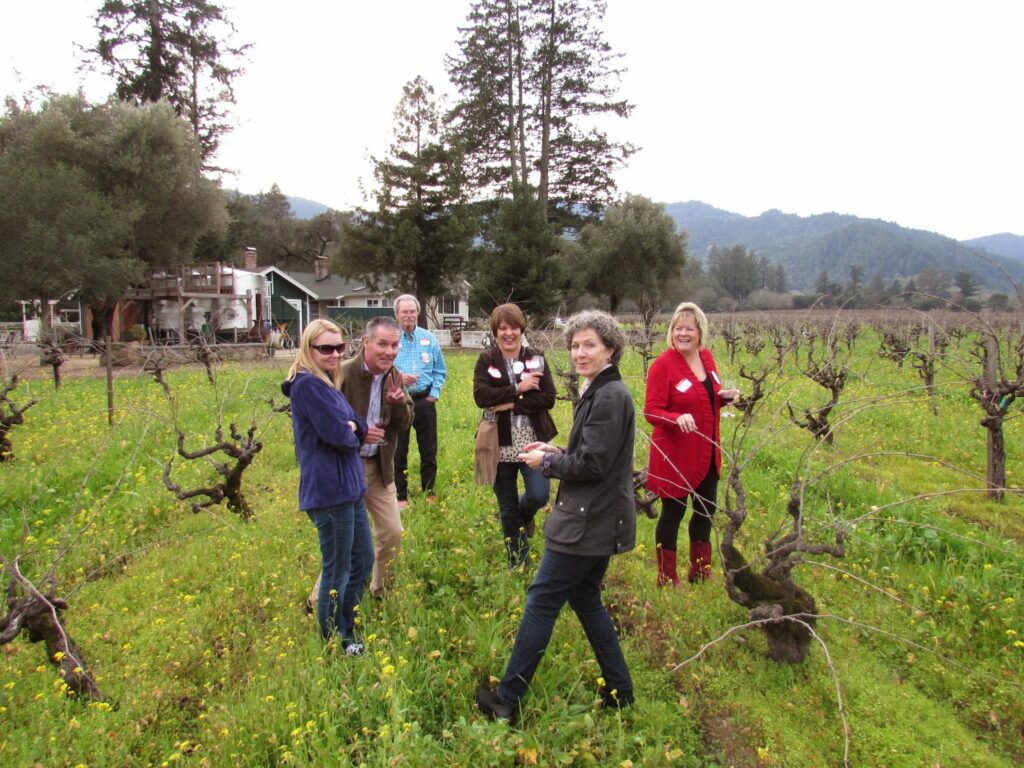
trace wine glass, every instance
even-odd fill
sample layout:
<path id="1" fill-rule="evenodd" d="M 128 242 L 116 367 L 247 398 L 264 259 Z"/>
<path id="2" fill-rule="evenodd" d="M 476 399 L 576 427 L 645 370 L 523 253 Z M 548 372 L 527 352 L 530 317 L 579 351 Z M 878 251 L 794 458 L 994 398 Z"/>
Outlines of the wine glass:
<path id="1" fill-rule="evenodd" d="M 386 402 L 382 402 L 381 406 L 375 426 L 382 429 L 386 429 L 390 421 L 391 414 L 390 409 L 390 405 Z M 388 441 L 383 437 L 377 442 L 378 447 L 388 445 Z"/>
<path id="2" fill-rule="evenodd" d="M 734 379 L 724 379 L 722 382 L 722 389 L 727 390 L 734 390 L 738 389 L 738 382 Z M 723 417 L 730 418 L 736 417 L 734 413 L 730 410 L 723 410 L 721 414 Z M 733 405 L 739 400 L 738 396 L 724 402 L 726 403 L 724 404 Z"/>
<path id="3" fill-rule="evenodd" d="M 530 365 L 525 372 L 538 375 L 538 388 L 541 376 L 542 377 L 545 367 L 545 360 L 543 356 L 539 355 L 535 355 L 529 358 Z"/>

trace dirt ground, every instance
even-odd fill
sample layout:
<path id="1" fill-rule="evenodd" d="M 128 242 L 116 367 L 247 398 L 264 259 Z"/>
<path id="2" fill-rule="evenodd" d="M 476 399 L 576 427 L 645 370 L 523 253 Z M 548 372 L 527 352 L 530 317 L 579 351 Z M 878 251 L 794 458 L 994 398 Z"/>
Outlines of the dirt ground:
<path id="1" fill-rule="evenodd" d="M 0 373 L 5 380 L 16 374 L 24 381 L 53 381 L 53 371 L 50 365 L 40 363 L 38 351 L 35 347 L 28 346 L 15 350 L 13 354 L 3 353 L 0 357 Z M 61 367 L 62 381 L 83 378 L 106 378 L 106 369 L 99 354 L 69 354 Z M 247 368 L 259 368 L 287 370 L 294 358 L 295 350 L 277 350 L 273 359 L 262 357 L 258 359 L 234 361 L 238 365 Z M 132 378 L 147 374 L 141 365 L 114 366 L 113 371 L 114 378 Z M 186 367 L 202 367 L 202 363 L 194 361 L 186 362 L 183 357 L 180 362 L 175 360 L 171 368 Z"/>

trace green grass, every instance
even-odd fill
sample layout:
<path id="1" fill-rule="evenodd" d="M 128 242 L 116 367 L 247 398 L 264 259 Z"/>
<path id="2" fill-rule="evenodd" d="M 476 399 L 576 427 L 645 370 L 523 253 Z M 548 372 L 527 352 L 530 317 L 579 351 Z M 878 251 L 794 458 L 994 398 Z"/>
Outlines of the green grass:
<path id="1" fill-rule="evenodd" d="M 719 575 L 703 586 L 658 591 L 654 585 L 653 520 L 640 519 L 637 550 L 612 561 L 607 590 L 637 687 L 638 706 L 622 714 L 597 709 L 598 672 L 585 638 L 571 613 L 563 614 L 516 729 L 481 719 L 473 705 L 474 686 L 502 672 L 523 608 L 529 576 L 507 573 L 492 492 L 472 483 L 472 439 L 478 415 L 471 402 L 472 355 L 451 353 L 450 380 L 440 404 L 439 504 L 415 496 L 406 515 L 398 590 L 382 602 L 366 599 L 361 617 L 369 654 L 346 659 L 324 645 L 300 606 L 319 566 L 314 531 L 295 505 L 297 476 L 287 416 L 269 414 L 283 370 L 223 368 L 214 391 L 199 370 L 171 374 L 181 424 L 210 438 L 219 412 L 245 426 L 255 413 L 266 446 L 246 476 L 245 489 L 257 517 L 247 524 L 220 507 L 195 516 L 164 489 L 159 475 L 174 445 L 168 403 L 151 379 L 126 377 L 117 381 L 118 422 L 108 430 L 104 381 L 72 380 L 59 393 L 33 382 L 39 403 L 12 434 L 17 461 L 1 467 L 0 547 L 38 579 L 66 544 L 58 569 L 59 593 L 71 599 L 66 622 L 111 702 L 86 704 L 68 698 L 41 648 L 21 638 L 0 650 L 0 765 L 72 766 L 469 765 L 804 766 L 843 765 L 844 743 L 837 683 L 849 732 L 851 766 L 1010 766 L 1022 762 L 1023 574 L 1024 502 L 1015 495 L 998 505 L 973 492 L 910 500 L 913 496 L 981 485 L 941 464 L 893 456 L 849 462 L 806 488 L 808 528 L 824 538 L 838 520 L 852 525 L 845 558 L 799 567 L 795 578 L 818 599 L 821 640 L 803 665 L 772 664 L 757 630 L 735 631 L 692 663 L 673 669 L 747 617 L 726 595 Z M 979 413 L 950 367 L 941 383 L 938 417 L 917 392 L 861 411 L 838 428 L 834 447 L 816 449 L 808 458 L 809 476 L 866 451 L 913 449 L 983 476 L 985 439 Z M 788 367 L 744 442 L 733 441 L 739 419 L 723 420 L 726 453 L 749 463 L 744 474 L 752 513 L 739 537 L 747 556 L 756 556 L 766 535 L 784 520 L 784 502 L 810 436 L 785 424 L 783 402 L 824 402 L 821 390 L 798 376 Z M 845 402 L 858 403 L 918 386 L 913 374 L 873 355 L 878 343 L 865 332 L 859 340 Z M 1016 420 L 1006 426 L 1011 485 L 1022 486 L 1024 437 Z M 174 478 L 186 486 L 210 477 L 209 466 L 175 461 Z M 630 354 L 623 369 L 641 404 L 639 360 Z M 555 412 L 563 443 L 572 417 L 562 401 Z M 722 376 L 739 367 L 717 348 Z M 638 434 L 637 455 L 646 456 L 646 440 Z"/>

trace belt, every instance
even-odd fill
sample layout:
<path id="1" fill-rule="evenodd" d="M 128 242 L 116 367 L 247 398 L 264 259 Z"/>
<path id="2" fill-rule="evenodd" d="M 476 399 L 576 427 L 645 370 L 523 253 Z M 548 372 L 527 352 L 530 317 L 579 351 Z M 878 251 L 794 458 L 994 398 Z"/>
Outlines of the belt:
<path id="1" fill-rule="evenodd" d="M 429 395 L 429 390 L 417 393 L 410 393 L 411 398 L 415 400 L 419 400 L 424 398 Z"/>

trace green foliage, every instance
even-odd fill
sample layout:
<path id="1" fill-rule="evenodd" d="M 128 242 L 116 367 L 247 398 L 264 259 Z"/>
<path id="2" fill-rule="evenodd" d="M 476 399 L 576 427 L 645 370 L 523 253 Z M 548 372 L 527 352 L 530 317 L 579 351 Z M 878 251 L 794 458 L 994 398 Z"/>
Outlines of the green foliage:
<path id="1" fill-rule="evenodd" d="M 686 260 L 685 235 L 676 234 L 674 222 L 661 205 L 639 195 L 627 195 L 624 201 L 608 206 L 600 222 L 587 224 L 580 233 L 583 255 L 582 273 L 585 286 L 591 294 L 608 298 L 611 311 L 617 312 L 623 299 L 632 299 L 646 318 L 663 309 L 664 298 L 679 278 Z"/>
<path id="2" fill-rule="evenodd" d="M 481 243 L 472 262 L 470 303 L 478 314 L 488 314 L 496 305 L 510 301 L 516 303 L 531 317 L 546 319 L 553 314 L 561 300 L 561 289 L 566 279 L 558 254 L 562 245 L 551 224 L 547 222 L 543 204 L 527 189 L 516 196 L 499 203 L 496 213 L 485 222 Z"/>
<path id="3" fill-rule="evenodd" d="M 138 279 L 145 264 L 175 265 L 189 260 L 199 236 L 225 226 L 224 210 L 215 182 L 201 178 L 198 146 L 188 126 L 165 104 L 136 107 L 114 102 L 94 107 L 78 96 L 56 96 L 35 110 L 9 103 L 7 113 L 0 120 L 0 188 L 9 204 L 0 217 L 0 237 L 9 271 L 5 291 L 20 299 L 55 298 L 75 290 L 94 306 L 118 300 L 125 287 Z"/>

